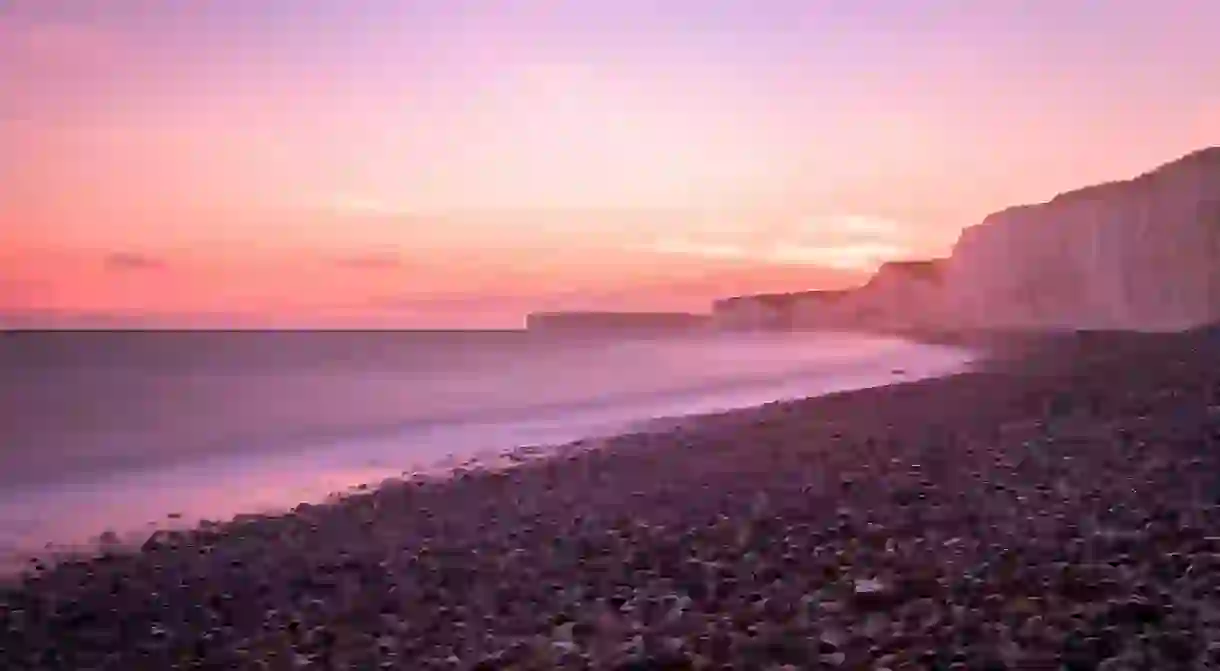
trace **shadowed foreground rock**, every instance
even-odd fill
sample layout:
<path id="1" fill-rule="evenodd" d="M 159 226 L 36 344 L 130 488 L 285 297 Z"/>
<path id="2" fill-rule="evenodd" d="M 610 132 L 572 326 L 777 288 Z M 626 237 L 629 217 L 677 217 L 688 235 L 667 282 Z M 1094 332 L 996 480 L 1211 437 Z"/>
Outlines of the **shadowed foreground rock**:
<path id="1" fill-rule="evenodd" d="M 1048 343 L 1022 365 L 721 415 L 663 435 L 622 437 L 603 450 L 577 451 L 501 473 L 466 472 L 452 481 L 399 484 L 273 519 L 252 518 L 192 532 L 159 534 L 138 552 L 40 570 L 0 595 L 0 669 L 318 668 L 907 669 L 1095 668 L 1134 669 L 1206 668 L 1220 663 L 1220 366 L 1220 338 L 1202 332 L 1178 336 L 1109 336 L 1080 344 Z"/>

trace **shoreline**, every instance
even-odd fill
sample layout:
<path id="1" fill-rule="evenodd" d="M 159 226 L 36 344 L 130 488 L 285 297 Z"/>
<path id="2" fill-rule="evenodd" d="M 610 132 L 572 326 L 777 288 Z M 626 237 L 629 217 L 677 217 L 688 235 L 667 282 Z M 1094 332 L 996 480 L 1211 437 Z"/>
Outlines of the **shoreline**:
<path id="1" fill-rule="evenodd" d="M 499 470 L 516 466 L 528 452 L 530 459 L 549 458 L 592 443 L 601 443 L 615 438 L 665 432 L 725 413 L 745 411 L 797 398 L 783 396 L 785 388 L 810 384 L 799 382 L 807 375 L 814 384 L 800 393 L 813 396 L 905 382 L 907 373 L 879 369 L 871 375 L 882 381 L 857 386 L 857 382 L 835 383 L 833 374 L 823 378 L 832 391 L 823 392 L 817 374 L 799 370 L 783 377 L 735 378 L 732 385 L 712 384 L 681 390 L 686 396 L 665 391 L 652 392 L 637 403 L 654 406 L 651 412 L 610 420 L 593 420 L 580 413 L 598 407 L 592 402 L 567 406 L 580 412 L 565 419 L 585 428 L 557 431 L 572 436 L 552 440 L 541 434 L 556 431 L 527 428 L 544 421 L 536 418 L 504 423 L 500 431 L 515 435 L 488 438 L 490 447 L 468 454 L 452 453 L 403 465 L 407 470 L 388 467 L 387 455 L 366 455 L 373 460 L 366 465 L 333 466 L 352 476 L 367 470 L 367 480 L 356 477 L 340 487 L 337 477 L 326 477 L 337 489 L 311 487 L 312 494 L 283 482 L 284 496 L 267 495 L 247 507 L 226 506 L 209 512 L 190 503 L 152 502 L 162 509 L 160 517 L 134 519 L 128 506 L 111 510 L 112 517 L 106 522 L 96 515 L 88 532 L 78 519 L 69 537 L 62 533 L 38 539 L 20 531 L 0 554 L 0 581 L 9 579 L 36 558 L 45 564 L 89 558 L 104 551 L 132 552 L 159 531 L 191 532 L 204 523 L 215 529 L 238 517 L 287 515 L 297 503 L 326 504 L 354 493 L 365 492 L 420 475 L 432 479 L 446 479 L 463 470 Z M 141 479 L 156 482 L 163 477 L 191 488 L 192 473 L 205 469 L 228 473 L 253 486 L 252 475 L 236 474 L 241 471 L 293 468 L 294 460 L 305 459 L 301 472 L 317 471 L 316 460 L 330 461 L 344 441 L 333 436 L 324 443 L 330 447 L 286 449 L 251 455 L 248 464 L 226 454 L 212 455 L 203 460 L 171 462 L 142 469 L 79 475 L 81 488 L 101 492 L 110 483 L 122 483 L 123 488 L 139 489 Z M 46 499 L 88 499 L 68 489 L 70 481 L 29 485 L 30 495 Z M 434 426 L 454 433 L 447 439 L 473 443 L 470 436 L 463 437 L 466 425 L 438 422 Z M 415 439 L 412 435 L 375 438 L 375 444 L 408 443 Z M 943 375 L 938 370 L 911 370 L 915 380 L 924 375 Z M 966 370 L 977 362 L 978 353 L 958 370 Z M 710 407 L 691 412 L 681 409 L 685 405 Z M 43 523 L 34 512 L 26 526 Z M 428 443 L 444 443 L 429 432 Z M 623 415 L 626 407 L 618 407 L 609 413 Z M 874 334 L 843 334 L 877 338 Z M 484 422 L 471 422 L 472 427 L 484 426 Z M 670 401 L 655 405 L 657 399 Z"/>
<path id="2" fill-rule="evenodd" d="M 162 668 L 154 660 L 194 658 L 218 668 L 248 668 L 255 660 L 296 654 L 337 664 L 399 661 L 417 668 L 450 668 L 446 659 L 543 669 L 575 656 L 604 669 L 626 660 L 673 658 L 719 664 L 926 665 L 958 651 L 971 662 L 1027 663 L 1073 655 L 1159 659 L 1161 669 L 1211 653 L 1187 606 L 1196 582 L 1163 583 L 1161 561 L 1206 561 L 1198 552 L 1220 550 L 1220 456 L 1202 448 L 1220 433 L 1220 336 L 1200 331 L 1177 335 L 1097 334 L 1012 339 L 996 345 L 985 365 L 969 372 L 701 416 L 663 431 L 618 436 L 504 470 L 460 470 L 447 479 L 396 483 L 272 518 L 252 518 L 161 537 L 136 554 L 63 564 L 0 594 L 0 620 L 17 608 L 28 614 L 21 632 L 0 633 L 9 663 L 75 640 L 72 662 L 83 666 L 99 640 L 135 668 Z M 1140 636 L 1125 614 L 1133 608 L 1166 626 L 1171 638 Z M 112 611 L 130 618 L 124 638 L 80 614 Z M 48 599 L 76 603 L 71 613 L 44 610 Z M 1097 569 L 1086 557 L 1112 557 L 1119 569 Z"/>
<path id="3" fill-rule="evenodd" d="M 32 483 L 46 484 L 157 467 L 171 468 L 194 461 L 252 453 L 292 455 L 343 442 L 371 440 L 448 428 L 457 424 L 503 424 L 559 414 L 592 414 L 606 406 L 643 405 L 668 398 L 708 396 L 727 389 L 745 390 L 775 382 L 778 375 L 817 372 L 820 361 L 788 361 L 785 370 L 726 370 L 725 378 L 693 376 L 670 386 L 609 384 L 602 393 L 559 393 L 512 400 L 447 393 L 420 406 L 410 397 L 378 403 L 377 399 L 400 393 L 385 383 L 386 378 L 405 375 L 385 350 L 395 342 L 373 341 L 388 368 L 374 370 L 367 361 L 358 365 L 351 381 L 324 379 L 326 356 L 335 354 L 324 333 L 313 349 L 318 356 L 301 372 L 291 366 L 306 365 L 301 352 L 282 355 L 291 375 L 303 374 L 304 388 L 292 389 L 260 378 L 274 378 L 278 368 L 269 365 L 267 376 L 251 375 L 252 387 L 236 398 L 253 410 L 213 423 L 196 421 L 197 412 L 186 416 L 171 405 L 164 421 L 177 432 L 163 432 L 138 418 L 109 421 L 107 417 L 122 417 L 127 410 L 121 403 L 106 403 L 88 423 L 20 421 L 6 431 L 6 449 L 0 450 L 0 487 Z M 19 371 L 0 392 L 9 394 L 20 416 L 51 418 L 61 411 L 62 398 L 36 388 L 71 384 L 95 397 L 111 397 L 106 384 L 134 384 L 133 400 L 151 404 L 167 392 L 175 404 L 202 407 L 234 401 L 223 375 L 198 375 L 181 395 L 154 374 L 114 380 L 92 376 L 64 375 L 66 368 L 108 368 L 89 364 L 90 357 L 112 359 L 115 347 L 79 342 L 86 354 L 66 354 L 66 344 L 52 345 L 35 340 L 27 360 L 10 351 L 8 359 Z M 736 346 L 753 338 L 721 333 L 705 339 L 675 335 L 670 340 L 597 338 L 594 346 L 648 347 L 659 342 L 673 346 L 716 345 L 721 338 Z M 196 368 L 207 363 L 208 354 L 191 364 L 185 344 L 167 338 L 159 347 L 172 352 L 155 356 L 173 361 L 169 372 L 196 374 Z M 780 348 L 809 350 L 790 334 L 760 333 L 758 337 Z M 258 410 L 261 397 L 289 396 L 300 393 L 305 400 L 273 406 L 273 418 Z M 569 365 L 581 366 L 578 356 L 595 356 L 598 350 L 582 347 L 561 353 Z M 361 408 L 331 412 L 328 406 L 339 407 L 348 396 L 371 397 Z M 495 340 L 482 344 L 499 351 L 500 365 L 515 363 L 505 355 L 513 346 Z M 215 333 L 168 333 L 175 338 L 208 337 Z M 295 410 L 316 398 L 324 403 L 309 412 Z M 139 367 L 139 357 L 132 356 L 116 368 Z M 222 373 L 235 366 L 234 361 L 221 362 Z M 35 388 L 29 399 L 21 387 L 27 384 Z M 408 351 L 424 342 L 399 344 Z M 468 332 L 470 341 L 487 333 Z M 63 461 L 74 465 L 65 476 Z M 865 339 L 878 339 L 874 334 L 861 333 Z M 463 347 L 460 337 L 450 349 Z M 302 339 L 319 335 L 302 332 Z M 325 397 L 340 392 L 338 399 Z"/>

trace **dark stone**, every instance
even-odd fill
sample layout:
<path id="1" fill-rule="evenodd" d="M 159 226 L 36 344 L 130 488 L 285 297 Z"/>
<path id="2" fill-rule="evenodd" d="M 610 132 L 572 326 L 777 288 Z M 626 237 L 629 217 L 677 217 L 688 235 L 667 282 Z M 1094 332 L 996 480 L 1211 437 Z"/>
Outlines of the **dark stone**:
<path id="1" fill-rule="evenodd" d="M 1110 614 L 1116 624 L 1141 627 L 1147 625 L 1154 625 L 1160 622 L 1163 616 L 1163 607 L 1141 599 L 1131 599 L 1111 609 Z"/>
<path id="2" fill-rule="evenodd" d="M 657 653 L 652 655 L 626 660 L 612 667 L 617 671 L 686 671 L 694 668 L 692 660 L 688 656 L 678 653 Z"/>

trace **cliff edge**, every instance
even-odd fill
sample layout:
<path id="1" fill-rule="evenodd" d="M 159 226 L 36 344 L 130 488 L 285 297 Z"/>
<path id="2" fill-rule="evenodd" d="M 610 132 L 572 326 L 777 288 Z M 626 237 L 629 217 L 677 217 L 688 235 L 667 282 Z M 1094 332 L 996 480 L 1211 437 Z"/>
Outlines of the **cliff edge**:
<path id="1" fill-rule="evenodd" d="M 706 327 L 711 317 L 707 315 L 665 312 L 617 312 L 576 311 L 572 312 L 539 312 L 526 315 L 526 328 L 530 331 L 573 333 L 625 332 L 650 334 L 689 331 Z"/>
<path id="2" fill-rule="evenodd" d="M 1183 330 L 1220 320 L 1220 146 L 1199 150 L 1128 180 L 1098 184 L 1060 194 L 1043 203 L 1014 206 L 992 214 L 962 232 L 947 259 L 885 263 L 865 285 L 845 292 L 816 292 L 738 297 L 717 302 L 712 308 L 716 325 L 731 328 L 789 327 L 869 330 L 1010 329 L 1028 330 L 1103 329 L 1154 331 Z"/>
<path id="3" fill-rule="evenodd" d="M 1095 185 L 1057 195 L 1045 203 L 1008 208 L 963 231 L 945 268 L 945 310 L 955 323 L 965 327 L 1179 330 L 1215 321 L 1220 317 L 1220 146 L 1197 151 L 1128 180 Z"/>

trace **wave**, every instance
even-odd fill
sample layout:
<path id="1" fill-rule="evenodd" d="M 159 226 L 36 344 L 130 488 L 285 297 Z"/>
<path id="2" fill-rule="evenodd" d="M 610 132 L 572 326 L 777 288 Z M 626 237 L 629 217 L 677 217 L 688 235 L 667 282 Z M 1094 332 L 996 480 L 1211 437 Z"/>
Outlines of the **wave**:
<path id="1" fill-rule="evenodd" d="M 427 362 L 426 352 L 409 351 L 398 358 L 425 362 L 430 368 L 409 374 L 389 366 L 381 371 L 367 361 L 355 368 L 333 367 L 319 374 L 319 362 L 259 368 L 256 375 L 232 363 L 214 366 L 205 378 L 182 372 L 198 368 L 182 345 L 178 361 L 158 350 L 155 366 L 141 367 L 139 355 L 128 352 L 123 366 L 60 368 L 83 381 L 73 386 L 63 378 L 41 390 L 47 397 L 31 400 L 6 392 L 36 412 L 41 402 L 46 415 L 25 415 L 28 446 L 46 446 L 47 479 L 36 477 L 35 450 L 0 454 L 16 477 L 0 489 L 0 548 L 41 548 L 44 543 L 76 544 L 106 529 L 138 537 L 151 529 L 292 506 L 356 485 L 528 445 L 552 445 L 655 426 L 656 418 L 697 414 L 953 372 L 970 361 L 970 352 L 891 339 L 843 336 L 769 335 L 647 341 L 532 342 L 526 357 L 519 341 L 488 340 L 480 350 L 471 336 L 463 344 L 467 353 L 443 367 Z M 80 422 L 77 432 L 40 437 L 38 428 Z M 236 358 L 251 360 L 251 352 L 229 342 Z M 81 444 L 53 442 L 67 435 Z M 78 351 L 73 363 L 89 363 Z M 164 447 L 193 443 L 194 449 Z M 216 435 L 231 443 L 222 450 Z"/>

